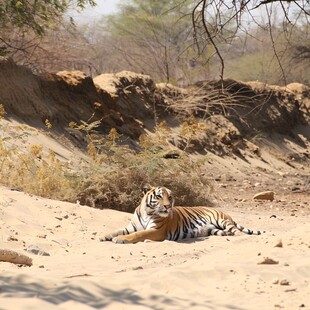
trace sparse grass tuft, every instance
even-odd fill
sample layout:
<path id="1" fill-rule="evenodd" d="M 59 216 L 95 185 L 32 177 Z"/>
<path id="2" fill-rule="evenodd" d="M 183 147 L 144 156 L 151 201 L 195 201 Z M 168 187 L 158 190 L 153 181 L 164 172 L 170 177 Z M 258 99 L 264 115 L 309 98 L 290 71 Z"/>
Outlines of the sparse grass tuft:
<path id="1" fill-rule="evenodd" d="M 1 103 L 0 105 L 0 121 L 3 119 L 6 113 L 3 105 Z"/>

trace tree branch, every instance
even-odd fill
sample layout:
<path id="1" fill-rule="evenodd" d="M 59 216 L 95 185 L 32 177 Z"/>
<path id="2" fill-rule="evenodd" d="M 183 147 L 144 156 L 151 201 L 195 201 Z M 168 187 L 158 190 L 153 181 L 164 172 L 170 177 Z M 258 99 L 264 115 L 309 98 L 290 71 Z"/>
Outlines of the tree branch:
<path id="1" fill-rule="evenodd" d="M 203 0 L 202 14 L 202 18 L 203 26 L 205 30 L 207 35 L 210 42 L 214 48 L 218 57 L 219 57 L 221 64 L 221 68 L 220 77 L 221 81 L 223 81 L 224 75 L 224 70 L 225 66 L 224 65 L 224 60 L 220 52 L 211 35 L 209 31 L 208 27 L 206 23 L 205 16 L 206 4 L 207 0 Z"/>

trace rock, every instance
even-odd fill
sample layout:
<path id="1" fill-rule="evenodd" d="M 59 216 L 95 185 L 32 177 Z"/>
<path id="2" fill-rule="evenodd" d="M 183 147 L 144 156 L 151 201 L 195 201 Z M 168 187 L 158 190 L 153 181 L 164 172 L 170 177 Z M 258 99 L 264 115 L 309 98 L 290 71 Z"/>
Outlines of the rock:
<path id="1" fill-rule="evenodd" d="M 289 281 L 285 279 L 282 280 L 278 283 L 283 286 L 287 286 L 290 285 Z"/>
<path id="2" fill-rule="evenodd" d="M 272 191 L 264 191 L 266 192 L 261 192 L 254 195 L 253 198 L 253 199 L 260 200 L 268 200 L 273 201 L 274 199 L 274 192 Z"/>
<path id="3" fill-rule="evenodd" d="M 282 249 L 283 245 L 282 240 L 280 240 L 276 243 L 275 247 L 281 247 Z"/>
<path id="4" fill-rule="evenodd" d="M 13 236 L 9 236 L 7 239 L 7 241 L 18 241 L 18 239 L 17 238 Z"/>
<path id="5" fill-rule="evenodd" d="M 39 238 L 46 239 L 47 235 L 45 234 L 38 234 L 37 237 Z"/>
<path id="6" fill-rule="evenodd" d="M 272 259 L 268 257 L 264 257 L 262 261 L 257 264 L 278 264 L 279 262 Z"/>
<path id="7" fill-rule="evenodd" d="M 297 186 L 295 186 L 291 188 L 292 193 L 293 192 L 296 192 L 301 190 L 301 188 Z"/>
<path id="8" fill-rule="evenodd" d="M 32 260 L 31 258 L 27 256 L 11 250 L 4 249 L 0 249 L 0 262 L 8 262 L 13 263 L 19 265 L 23 265 L 32 266 Z"/>
<path id="9" fill-rule="evenodd" d="M 37 255 L 45 256 L 49 256 L 51 255 L 47 252 L 39 248 L 38 246 L 34 245 L 29 245 L 26 250 L 27 252 Z"/>

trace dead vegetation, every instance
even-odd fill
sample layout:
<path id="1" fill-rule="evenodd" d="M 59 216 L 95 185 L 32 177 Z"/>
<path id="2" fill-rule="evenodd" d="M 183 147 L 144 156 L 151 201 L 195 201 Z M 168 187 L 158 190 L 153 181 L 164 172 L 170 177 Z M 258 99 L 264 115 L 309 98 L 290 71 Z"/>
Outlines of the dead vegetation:
<path id="1" fill-rule="evenodd" d="M 212 187 L 205 167 L 211 153 L 220 156 L 236 156 L 244 159 L 243 152 L 248 149 L 252 156 L 260 157 L 259 144 L 262 136 L 268 140 L 270 133 L 289 134 L 294 138 L 293 128 L 298 125 L 307 123 L 305 115 L 300 108 L 308 95 L 304 91 L 300 100 L 298 91 L 285 91 L 271 86 L 237 82 L 232 80 L 201 82 L 187 89 L 176 88 L 170 85 L 155 85 L 149 76 L 127 72 L 101 77 L 96 86 L 92 80 L 79 72 L 57 74 L 62 80 L 57 82 L 49 80 L 50 90 L 47 82 L 42 77 L 34 79 L 43 87 L 46 97 L 53 90 L 54 94 L 50 97 L 55 113 L 51 108 L 48 117 L 40 107 L 42 93 L 37 88 L 34 96 L 31 90 L 21 95 L 19 89 L 24 89 L 19 78 L 15 99 L 0 96 L 4 103 L 0 108 L 1 117 L 14 114 L 18 106 L 21 111 L 39 111 L 32 117 L 41 119 L 50 134 L 69 133 L 65 138 L 83 148 L 87 156 L 76 157 L 74 161 L 65 161 L 52 151 L 45 148 L 38 144 L 30 144 L 27 150 L 18 148 L 12 142 L 16 137 L 11 135 L 9 126 L 0 122 L 0 183 L 10 187 L 45 197 L 73 201 L 99 208 L 112 208 L 131 212 L 140 200 L 141 187 L 146 183 L 163 185 L 173 188 L 179 205 L 194 205 L 205 204 L 209 200 Z M 21 71 L 10 63 L 10 69 Z M 68 121 L 68 115 L 73 115 L 72 119 Z M 61 92 L 64 97 L 59 101 Z M 61 113 L 57 110 L 60 105 Z"/>
<path id="2" fill-rule="evenodd" d="M 157 184 L 163 184 L 174 189 L 179 204 L 192 205 L 205 203 L 209 198 L 211 187 L 209 180 L 201 171 L 203 170 L 204 160 L 194 160 L 185 152 L 181 152 L 169 143 L 169 129 L 163 124 L 159 124 L 153 134 L 141 136 L 139 150 L 135 151 L 121 142 L 121 136 L 113 127 L 108 135 L 104 136 L 95 131 L 100 124 L 100 120 L 88 123 L 83 121 L 81 124 L 71 123 L 72 129 L 85 132 L 87 143 L 88 158 L 80 158 L 76 163 L 63 162 L 56 157 L 55 153 L 50 150 L 47 154 L 43 152 L 41 145 L 30 145 L 28 152 L 21 152 L 18 148 L 10 146 L 10 137 L 0 139 L 0 180 L 1 184 L 33 194 L 45 197 L 73 201 L 79 200 L 81 204 L 85 204 L 99 208 L 112 208 L 125 211 L 133 211 L 140 200 L 141 187 L 146 183 Z M 194 124 L 186 124 L 189 136 L 191 125 L 195 131 Z M 177 154 L 176 158 L 168 157 L 169 153 Z M 5 132 L 3 125 L 0 131 Z"/>

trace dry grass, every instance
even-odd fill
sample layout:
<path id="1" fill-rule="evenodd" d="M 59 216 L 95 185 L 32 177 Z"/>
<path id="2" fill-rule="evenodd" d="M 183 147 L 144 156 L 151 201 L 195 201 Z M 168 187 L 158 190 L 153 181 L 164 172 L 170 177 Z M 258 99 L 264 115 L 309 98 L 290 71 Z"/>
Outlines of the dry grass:
<path id="1" fill-rule="evenodd" d="M 141 148 L 137 153 L 125 146 L 118 143 L 120 137 L 113 128 L 108 136 L 105 137 L 105 142 L 97 138 L 101 145 L 96 145 L 96 156 L 92 156 L 92 160 L 82 171 L 81 181 L 78 187 L 78 198 L 81 202 L 95 207 L 104 208 L 111 208 L 126 211 L 133 211 L 141 199 L 142 187 L 147 183 L 153 185 L 163 185 L 172 189 L 175 195 L 177 204 L 182 205 L 192 205 L 205 204 L 209 202 L 211 187 L 209 181 L 202 173 L 205 159 L 195 160 L 186 153 L 172 147 L 168 141 L 171 133 L 165 123 L 161 123 L 157 126 L 154 135 L 145 135 L 140 137 L 140 144 Z M 165 155 L 170 153 L 177 154 L 176 158 L 171 158 Z M 94 143 L 94 139 L 90 142 Z"/>
<path id="2" fill-rule="evenodd" d="M 0 183 L 6 186 L 33 194 L 45 197 L 65 200 L 71 198 L 74 191 L 72 185 L 73 185 L 68 176 L 66 167 L 61 161 L 57 159 L 54 153 L 51 150 L 47 156 L 43 156 L 42 150 L 42 146 L 38 145 L 31 145 L 28 152 L 22 152 L 17 148 L 0 139 Z"/>
<path id="3" fill-rule="evenodd" d="M 147 183 L 153 185 L 163 185 L 172 189 L 175 195 L 177 205 L 199 205 L 207 203 L 211 189 L 209 181 L 201 172 L 203 170 L 204 160 L 195 160 L 187 154 L 173 147 L 168 141 L 171 133 L 169 128 L 163 123 L 158 125 L 154 134 L 140 137 L 141 148 L 138 152 L 121 143 L 121 137 L 114 128 L 105 136 L 100 136 L 95 130 L 100 123 L 88 122 L 83 122 L 79 125 L 71 123 L 71 127 L 84 132 L 88 142 L 88 151 L 89 155 L 87 159 L 80 159 L 80 163 L 73 165 L 59 160 L 52 151 L 46 152 L 41 145 L 31 145 L 27 151 L 23 152 L 12 144 L 9 137 L 5 135 L 6 129 L 0 122 L 0 178 L 1 184 L 33 194 L 45 197 L 75 202 L 79 200 L 81 204 L 85 204 L 99 208 L 110 208 L 132 212 L 141 200 L 141 187 Z M 197 123 L 193 122 L 185 124 L 183 129 L 189 138 L 198 132 Z M 176 159 L 165 155 L 170 152 L 177 154 Z M 0 111 L 3 118 L 4 114 L 0 104 Z M 191 125 L 193 129 L 191 134 Z"/>
<path id="4" fill-rule="evenodd" d="M 237 109 L 244 107 L 251 106 L 253 102 L 264 104 L 269 98 L 262 94 L 257 93 L 247 84 L 228 79 L 221 81 L 211 81 L 197 82 L 196 85 L 189 88 L 185 91 L 180 91 L 177 89 L 172 90 L 168 88 L 163 90 L 167 104 L 172 111 L 179 115 L 187 116 L 192 115 L 205 119 L 215 114 L 227 115 L 232 114 L 238 114 Z"/>

